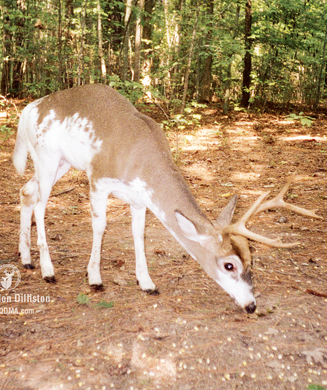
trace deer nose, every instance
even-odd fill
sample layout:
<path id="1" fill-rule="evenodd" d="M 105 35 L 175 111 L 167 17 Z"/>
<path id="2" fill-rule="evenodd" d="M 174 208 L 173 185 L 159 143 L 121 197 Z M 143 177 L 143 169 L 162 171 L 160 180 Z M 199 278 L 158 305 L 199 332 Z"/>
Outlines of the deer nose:
<path id="1" fill-rule="evenodd" d="M 255 302 L 251 302 L 250 304 L 245 307 L 245 308 L 248 314 L 249 313 L 254 313 L 254 312 L 256 309 L 256 304 Z"/>

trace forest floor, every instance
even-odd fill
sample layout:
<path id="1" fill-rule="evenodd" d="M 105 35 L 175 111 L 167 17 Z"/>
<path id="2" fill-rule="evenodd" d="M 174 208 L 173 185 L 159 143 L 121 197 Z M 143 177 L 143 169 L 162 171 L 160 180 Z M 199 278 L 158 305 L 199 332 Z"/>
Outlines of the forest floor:
<path id="1" fill-rule="evenodd" d="M 278 249 L 251 242 L 257 311 L 250 315 L 245 313 L 203 270 L 180 246 L 151 213 L 147 213 L 146 232 L 146 251 L 151 277 L 160 291 L 160 295 L 146 295 L 136 284 L 129 206 L 114 198 L 108 199 L 108 225 L 103 241 L 101 273 L 105 289 L 96 293 L 89 288 L 85 274 L 92 243 L 92 232 L 89 208 L 89 184 L 84 173 L 73 169 L 55 185 L 47 207 L 46 220 L 48 240 L 57 282 L 50 284 L 41 279 L 36 241 L 36 226 L 32 225 L 32 260 L 36 267 L 33 271 L 22 268 L 18 252 L 19 218 L 19 190 L 34 173 L 30 160 L 25 176 L 21 177 L 16 172 L 11 161 L 16 131 L 2 131 L 0 154 L 1 179 L 0 184 L 0 266 L 10 264 L 18 267 L 22 279 L 15 290 L 0 290 L 0 390 L 110 389 L 133 390 L 152 389 L 188 390 L 275 389 L 315 390 L 327 388 L 327 161 L 327 115 L 319 112 L 311 127 L 302 127 L 298 121 L 286 121 L 286 114 L 274 112 L 261 114 L 239 112 L 224 116 L 214 107 L 201 109 L 202 118 L 200 126 L 178 131 L 178 154 L 179 166 L 201 207 L 211 219 L 215 219 L 232 194 L 240 194 L 236 217 L 242 214 L 257 196 L 268 189 L 275 195 L 293 172 L 295 180 L 287 195 L 288 201 L 305 208 L 316 209 L 323 220 L 308 218 L 285 211 L 262 213 L 250 222 L 252 230 L 267 236 L 302 242 L 300 246 L 290 249 Z M 168 134 L 172 149 L 176 148 L 176 132 L 173 128 Z M 150 115 L 162 121 L 159 110 L 153 109 Z M 39 302 L 22 302 L 24 297 L 39 298 Z"/>

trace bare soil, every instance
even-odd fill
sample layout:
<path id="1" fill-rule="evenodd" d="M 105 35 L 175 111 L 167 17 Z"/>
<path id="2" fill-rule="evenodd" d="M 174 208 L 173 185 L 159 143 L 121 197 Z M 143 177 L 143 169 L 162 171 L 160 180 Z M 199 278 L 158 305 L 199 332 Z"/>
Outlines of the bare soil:
<path id="1" fill-rule="evenodd" d="M 41 279 L 36 241 L 36 226 L 32 225 L 32 259 L 37 268 L 28 271 L 21 266 L 18 250 L 19 220 L 19 189 L 34 175 L 31 161 L 23 178 L 17 175 L 11 161 L 15 138 L 15 128 L 9 138 L 2 132 L 0 155 L 1 173 L 0 265 L 9 264 L 17 266 L 21 274 L 20 284 L 13 290 L 0 290 L 0 389 L 10 390 L 105 389 L 176 389 L 180 390 L 239 389 L 327 389 L 327 259 L 326 254 L 327 206 L 327 114 L 317 114 L 312 127 L 302 127 L 300 123 L 286 121 L 284 114 L 271 113 L 259 114 L 236 113 L 226 117 L 213 107 L 202 110 L 201 126 L 178 131 L 178 151 L 175 129 L 168 133 L 172 148 L 178 156 L 178 163 L 201 207 L 211 219 L 215 219 L 232 194 L 238 193 L 240 197 L 236 218 L 264 191 L 278 192 L 291 173 L 295 173 L 295 181 L 287 196 L 288 202 L 317 211 L 325 220 L 308 218 L 286 211 L 266 212 L 252 219 L 250 226 L 252 230 L 270 237 L 281 237 L 285 241 L 300 241 L 302 245 L 291 249 L 275 249 L 251 241 L 254 281 L 258 307 L 254 314 L 247 315 L 232 300 L 179 245 L 151 213 L 147 214 L 146 233 L 146 250 L 151 277 L 160 291 L 159 295 L 146 295 L 136 284 L 133 245 L 129 207 L 113 197 L 108 200 L 108 225 L 103 241 L 101 272 L 105 290 L 95 292 L 89 288 L 85 274 L 92 243 L 88 180 L 84 173 L 72 169 L 53 189 L 46 215 L 48 241 L 57 279 L 54 285 Z M 41 300 L 49 297 L 50 302 L 21 302 L 28 294 Z M 153 109 L 150 114 L 160 121 L 160 113 Z"/>

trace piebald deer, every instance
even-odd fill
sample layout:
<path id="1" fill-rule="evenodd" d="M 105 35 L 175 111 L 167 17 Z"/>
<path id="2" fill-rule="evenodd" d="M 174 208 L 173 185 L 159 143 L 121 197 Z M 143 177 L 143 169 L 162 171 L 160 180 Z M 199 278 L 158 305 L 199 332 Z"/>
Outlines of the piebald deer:
<path id="1" fill-rule="evenodd" d="M 247 238 L 276 247 L 291 247 L 299 243 L 284 243 L 261 236 L 248 230 L 244 225 L 254 213 L 273 207 L 285 207 L 304 215 L 320 219 L 315 213 L 286 203 L 282 199 L 289 186 L 290 180 L 274 200 L 262 203 L 269 193 L 262 194 L 238 222 L 231 223 L 238 196 L 233 196 L 228 205 L 224 208 L 216 222 L 211 222 L 200 209 L 188 186 L 172 159 L 168 142 L 160 126 L 147 116 L 142 114 L 126 99 L 110 87 L 102 85 L 86 85 L 54 93 L 31 103 L 23 111 L 20 118 L 13 160 L 15 167 L 20 174 L 24 173 L 28 152 L 35 165 L 35 175 L 21 190 L 21 224 L 19 248 L 23 267 L 33 269 L 30 254 L 30 231 L 32 212 L 34 211 L 36 220 L 42 277 L 48 281 L 54 281 L 54 270 L 47 247 L 44 219 L 46 204 L 53 185 L 72 167 L 86 171 L 90 182 L 90 197 L 93 233 L 93 244 L 90 260 L 87 268 L 89 284 L 96 287 L 102 286 L 100 271 L 101 242 L 106 223 L 106 212 L 107 198 L 110 193 L 130 204 L 136 261 L 136 278 L 142 290 L 152 292 L 156 288 L 148 273 L 144 247 L 144 235 L 146 208 L 150 209 L 169 231 L 186 250 L 223 289 L 243 308 L 250 313 L 255 312 L 256 306 L 251 277 L 251 256 L 247 242 Z"/>

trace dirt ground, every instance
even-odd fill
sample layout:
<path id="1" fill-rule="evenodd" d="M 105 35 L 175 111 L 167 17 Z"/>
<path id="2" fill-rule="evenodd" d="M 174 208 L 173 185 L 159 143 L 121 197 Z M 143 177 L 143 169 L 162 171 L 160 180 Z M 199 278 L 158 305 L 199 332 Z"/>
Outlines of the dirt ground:
<path id="1" fill-rule="evenodd" d="M 18 251 L 19 217 L 19 189 L 33 174 L 31 162 L 23 178 L 17 175 L 11 161 L 16 132 L 1 132 L 0 166 L 1 170 L 0 266 L 7 264 L 15 265 L 20 270 L 21 280 L 15 290 L 0 290 L 0 390 L 110 389 L 136 390 L 149 389 L 203 390 L 258 389 L 327 389 L 327 268 L 326 245 L 327 219 L 327 114 L 317 114 L 311 127 L 302 127 L 298 121 L 288 122 L 284 114 L 275 112 L 261 114 L 235 113 L 225 117 L 214 107 L 201 110 L 202 117 L 201 126 L 180 131 L 178 137 L 179 166 L 202 208 L 213 221 L 233 193 L 241 195 L 235 218 L 241 215 L 257 196 L 268 189 L 275 195 L 291 174 L 295 172 L 295 181 L 287 195 L 287 201 L 306 208 L 316 210 L 323 220 L 303 217 L 285 210 L 266 212 L 252 219 L 249 225 L 253 231 L 272 237 L 301 242 L 300 246 L 290 249 L 278 249 L 251 242 L 255 289 L 258 308 L 254 314 L 246 314 L 233 301 L 180 246 L 151 213 L 147 213 L 146 234 L 146 251 L 151 277 L 160 291 L 160 295 L 147 295 L 136 285 L 133 243 L 130 224 L 129 206 L 111 197 L 108 202 L 108 224 L 103 243 L 101 270 L 105 290 L 96 292 L 89 288 L 85 274 L 92 243 L 91 219 L 89 209 L 89 187 L 85 174 L 75 170 L 70 171 L 53 189 L 46 215 L 48 241 L 57 279 L 56 284 L 50 284 L 41 279 L 36 241 L 36 226 L 32 225 L 32 256 L 36 270 L 26 270 L 21 266 Z M 176 149 L 176 132 L 173 128 L 168 134 L 172 149 Z M 22 302 L 24 297 L 36 298 L 37 302 Z M 160 121 L 160 113 L 153 109 L 151 114 Z"/>

